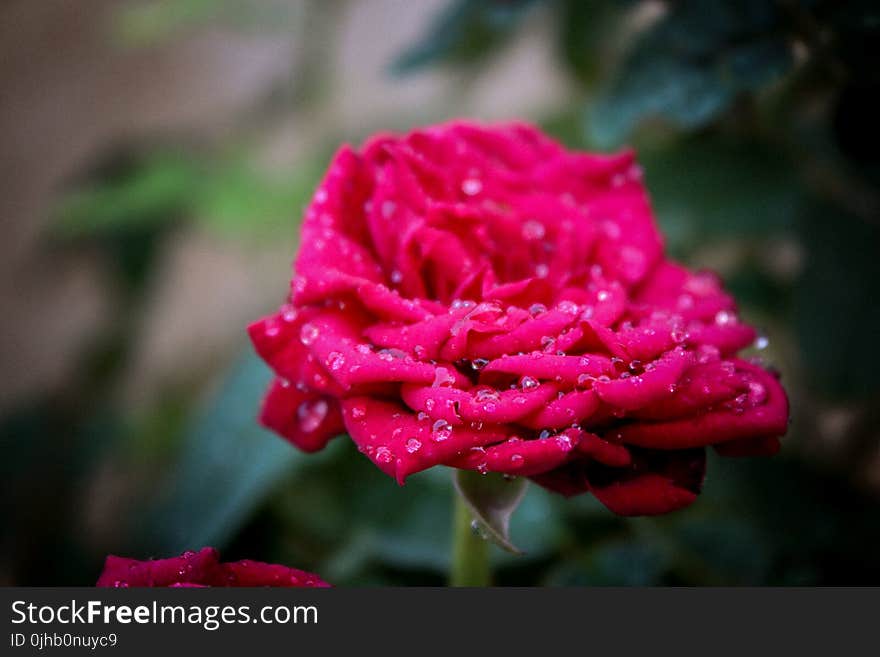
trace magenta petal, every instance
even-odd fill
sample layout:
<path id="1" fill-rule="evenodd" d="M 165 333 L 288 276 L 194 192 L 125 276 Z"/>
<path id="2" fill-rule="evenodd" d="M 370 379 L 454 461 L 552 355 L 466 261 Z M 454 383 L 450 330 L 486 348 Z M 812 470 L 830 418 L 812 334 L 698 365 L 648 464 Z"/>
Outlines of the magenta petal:
<path id="1" fill-rule="evenodd" d="M 127 586 L 136 587 L 166 587 L 176 583 L 208 583 L 216 581 L 221 572 L 217 550 L 207 547 L 195 552 L 188 552 L 178 557 L 145 561 L 123 558 L 111 555 L 107 557 L 104 569 L 95 585 L 101 587 Z"/>
<path id="2" fill-rule="evenodd" d="M 760 368 L 742 361 L 736 361 L 738 369 L 744 371 L 748 377 L 750 393 L 737 398 L 729 405 L 711 409 L 697 416 L 662 422 L 638 422 L 621 426 L 615 433 L 615 441 L 640 446 L 671 450 L 695 447 L 758 436 L 779 436 L 785 433 L 788 420 L 788 402 L 784 391 L 775 378 Z M 760 396 L 758 401 L 752 396 Z"/>
<path id="3" fill-rule="evenodd" d="M 485 448 L 474 448 L 449 464 L 455 467 L 479 470 L 485 472 L 497 472 L 518 476 L 530 476 L 551 470 L 564 463 L 576 445 L 577 435 L 575 431 L 571 435 L 564 433 L 541 439 L 523 440 L 515 436 L 504 442 Z"/>
<path id="4" fill-rule="evenodd" d="M 330 439 L 344 431 L 338 402 L 335 398 L 308 390 L 303 391 L 287 382 L 276 378 L 271 384 L 262 404 L 259 420 L 262 425 L 276 432 L 304 451 L 313 452 L 323 449 Z"/>
<path id="5" fill-rule="evenodd" d="M 368 327 L 364 332 L 365 337 L 378 346 L 385 348 L 394 348 L 402 350 L 422 360 L 437 360 L 440 356 L 441 348 L 450 335 L 450 330 L 458 320 L 454 315 L 447 314 L 439 317 L 434 317 L 410 324 L 378 324 Z"/>
<path id="6" fill-rule="evenodd" d="M 593 390 L 584 390 L 571 392 L 551 400 L 532 416 L 525 418 L 521 421 L 523 425 L 537 430 L 546 429 L 560 429 L 576 423 L 581 423 L 590 419 L 600 406 L 599 398 Z"/>
<path id="7" fill-rule="evenodd" d="M 753 327 L 738 323 L 724 326 L 708 325 L 688 330 L 688 342 L 695 345 L 709 344 L 715 347 L 724 355 L 733 354 L 753 343 L 757 334 Z"/>
<path id="8" fill-rule="evenodd" d="M 281 587 L 304 588 L 326 588 L 331 586 L 316 575 L 312 573 L 278 564 L 272 564 L 249 560 L 240 561 L 222 564 L 227 586 L 248 587 Z"/>
<path id="9" fill-rule="evenodd" d="M 249 334 L 257 352 L 272 368 L 278 377 L 300 387 L 304 386 L 319 392 L 335 395 L 341 394 L 342 389 L 322 366 L 317 363 L 307 347 L 302 343 L 303 328 L 314 315 L 314 312 L 299 312 L 290 306 L 285 306 L 275 315 L 264 318 L 248 326 Z"/>
<path id="10" fill-rule="evenodd" d="M 663 355 L 660 359 L 649 364 L 651 368 L 637 375 L 606 381 L 598 380 L 593 387 L 604 402 L 621 409 L 633 410 L 669 397 L 674 392 L 676 384 L 684 371 L 693 361 L 691 354 L 682 349 L 676 349 Z"/>
<path id="11" fill-rule="evenodd" d="M 359 329 L 347 316 L 328 312 L 316 316 L 303 325 L 302 330 L 315 357 L 339 384 L 347 388 L 356 385 L 389 382 L 440 383 L 461 385 L 467 380 L 451 365 L 437 365 L 418 361 L 408 354 L 391 350 L 374 350 L 367 344 L 359 341 Z"/>
<path id="12" fill-rule="evenodd" d="M 656 403 L 648 404 L 630 415 L 639 419 L 652 420 L 676 419 L 695 416 L 715 405 L 733 399 L 738 395 L 747 391 L 747 383 L 741 373 L 737 371 L 735 363 L 731 361 L 714 360 L 709 362 L 696 364 L 686 371 L 676 385 L 675 391 L 671 396 Z"/>
<path id="13" fill-rule="evenodd" d="M 312 573 L 279 565 L 247 560 L 231 563 L 221 563 L 217 551 L 213 548 L 207 547 L 196 552 L 190 551 L 176 557 L 143 561 L 109 555 L 106 559 L 104 569 L 96 583 L 97 587 L 234 587 L 257 586 L 292 587 L 325 587 L 330 586 Z"/>
<path id="14" fill-rule="evenodd" d="M 409 407 L 417 411 L 423 412 L 435 419 L 443 419 L 452 424 L 461 424 L 467 422 L 505 423 L 516 422 L 540 408 L 556 395 L 557 389 L 555 385 L 549 384 L 536 385 L 532 388 L 497 391 L 488 387 L 479 387 L 465 391 L 457 388 L 436 386 L 424 387 L 407 385 L 402 388 L 402 397 Z"/>
<path id="15" fill-rule="evenodd" d="M 574 322 L 574 318 L 569 314 L 554 310 L 550 310 L 526 321 L 510 331 L 486 337 L 478 336 L 473 339 L 467 356 L 474 358 L 495 358 L 514 353 L 534 350 L 542 347 L 547 338 L 554 338 L 564 329 Z"/>
<path id="16" fill-rule="evenodd" d="M 486 300 L 498 300 L 524 307 L 528 307 L 536 300 L 548 298 L 551 294 L 552 287 L 547 280 L 531 277 L 513 282 L 494 286 L 485 290 L 483 295 Z"/>
<path id="17" fill-rule="evenodd" d="M 626 447 L 606 441 L 598 435 L 581 430 L 577 444 L 577 448 L 578 452 L 587 456 L 602 464 L 613 467 L 625 467 L 630 465 L 632 461 L 631 455 L 629 451 Z"/>
<path id="18" fill-rule="evenodd" d="M 592 311 L 590 317 L 591 322 L 599 326 L 606 327 L 613 325 L 622 317 L 626 310 L 627 304 L 627 296 L 621 285 L 617 283 L 608 283 L 601 286 L 601 289 L 597 291 L 591 306 Z"/>
<path id="19" fill-rule="evenodd" d="M 683 322 L 676 316 L 663 316 L 665 317 L 652 319 L 637 327 L 626 330 L 620 330 L 615 334 L 614 339 L 630 359 L 646 362 L 653 360 L 674 347 L 676 343 L 675 337 L 680 336 L 680 340 L 684 340 Z"/>
<path id="20" fill-rule="evenodd" d="M 412 322 L 421 320 L 431 315 L 424 305 L 402 297 L 398 292 L 380 284 L 365 283 L 358 288 L 358 296 L 367 309 L 374 313 L 383 321 L 390 321 L 394 320 Z"/>
<path id="21" fill-rule="evenodd" d="M 443 420 L 434 421 L 426 417 L 421 419 L 404 407 L 394 403 L 382 401 L 369 397 L 347 398 L 342 405 L 344 422 L 352 439 L 361 451 L 384 472 L 402 484 L 409 475 L 445 462 L 473 447 L 499 442 L 507 437 L 500 428 L 484 426 L 477 430 L 468 426 L 451 426 Z"/>
<path id="22" fill-rule="evenodd" d="M 587 477 L 590 483 L 590 491 L 607 507 L 616 514 L 627 516 L 664 514 L 688 506 L 694 502 L 701 489 L 705 473 L 705 453 L 703 449 L 694 449 L 671 452 L 653 453 L 642 452 L 629 468 L 624 469 L 593 465 L 587 467 Z"/>
<path id="23" fill-rule="evenodd" d="M 589 354 L 577 356 L 559 355 L 535 351 L 530 354 L 512 355 L 505 355 L 489 362 L 481 372 L 481 379 L 487 379 L 489 375 L 497 373 L 511 374 L 518 376 L 530 376 L 538 380 L 555 381 L 564 385 L 572 386 L 580 385 L 593 378 L 614 373 L 614 369 L 609 358 L 603 355 Z"/>

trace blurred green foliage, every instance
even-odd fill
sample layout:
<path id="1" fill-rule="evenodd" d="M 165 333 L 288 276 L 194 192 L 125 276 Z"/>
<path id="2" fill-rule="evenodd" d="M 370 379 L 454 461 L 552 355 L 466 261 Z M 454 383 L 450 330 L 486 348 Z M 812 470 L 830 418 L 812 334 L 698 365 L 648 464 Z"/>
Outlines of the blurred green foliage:
<path id="1" fill-rule="evenodd" d="M 230 237 L 271 236 L 298 219 L 298 214 L 309 199 L 323 172 L 318 157 L 311 159 L 312 165 L 289 171 L 261 172 L 250 160 L 247 153 L 222 154 L 209 156 L 180 152 L 154 152 L 129 163 L 114 166 L 113 175 L 103 175 L 65 197 L 57 211 L 56 234 L 63 239 L 86 238 L 147 228 L 157 228 L 181 218 L 190 218 L 211 230 Z"/>
<path id="2" fill-rule="evenodd" d="M 569 146 L 593 149 L 635 145 L 670 251 L 688 264 L 719 267 L 749 320 L 766 327 L 771 344 L 761 355 L 781 370 L 792 397 L 794 421 L 783 454 L 773 459 L 711 459 L 705 491 L 693 508 L 661 518 L 615 518 L 588 496 L 565 500 L 532 486 L 511 520 L 510 541 L 526 553 L 520 557 L 492 548 L 498 584 L 880 584 L 880 512 L 875 471 L 880 433 L 877 334 L 880 318 L 880 130 L 880 8 L 872 2 L 721 0 L 658 3 L 616 0 L 454 0 L 421 38 L 389 65 L 402 83 L 425 68 L 444 65 L 474 76 L 542 16 L 555 25 L 553 48 L 578 100 L 539 122 Z M 5 489 L 3 554 L 7 579 L 25 584 L 92 582 L 107 551 L 146 558 L 216 543 L 229 558 L 255 558 L 311 568 L 338 585 L 443 584 L 448 570 L 452 520 L 450 472 L 436 470 L 413 476 L 403 491 L 341 438 L 320 455 L 302 455 L 256 425 L 254 418 L 269 373 L 251 353 L 232 363 L 221 386 L 170 390 L 144 418 L 123 417 L 109 400 L 131 349 L 131 326 L 124 325 L 83 358 L 79 389 L 71 397 L 47 399 L 3 418 Z M 205 154 L 156 148 L 100 171 L 64 197 L 51 232 L 59 244 L 94 243 L 116 256 L 132 308 L 143 293 L 141 283 L 155 265 L 151 243 L 183 221 L 194 221 L 233 240 L 291 231 L 328 158 L 316 152 L 307 167 L 271 175 L 254 166 L 247 150 Z M 173 10 L 168 2 L 129 16 L 136 34 L 161 35 L 214 14 L 219 4 L 189 0 Z M 88 532 L 77 510 L 95 496 L 112 498 Z M 829 434 L 826 426 L 842 409 L 851 420 Z"/>
<path id="3" fill-rule="evenodd" d="M 114 32 L 122 44 L 132 47 L 141 47 L 159 44 L 189 29 L 197 28 L 209 23 L 225 25 L 260 31 L 285 28 L 298 14 L 298 4 L 275 0 L 266 0 L 256 3 L 251 0 L 151 0 L 147 2 L 137 2 L 122 6 L 116 17 Z"/>

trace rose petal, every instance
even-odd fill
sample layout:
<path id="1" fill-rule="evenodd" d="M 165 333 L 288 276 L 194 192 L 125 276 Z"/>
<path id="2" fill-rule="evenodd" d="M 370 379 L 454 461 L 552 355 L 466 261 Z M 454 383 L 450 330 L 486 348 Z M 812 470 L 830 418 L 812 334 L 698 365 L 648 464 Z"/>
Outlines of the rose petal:
<path id="1" fill-rule="evenodd" d="M 342 386 L 348 388 L 354 385 L 389 382 L 435 383 L 439 380 L 444 384 L 464 385 L 467 381 L 452 365 L 421 363 L 405 353 L 396 353 L 391 350 L 375 352 L 367 345 L 359 341 L 360 331 L 352 316 L 334 312 L 325 312 L 316 316 L 303 326 L 303 331 L 307 331 L 311 350 L 317 360 L 323 364 L 333 378 Z"/>
<path id="2" fill-rule="evenodd" d="M 550 470 L 564 463 L 576 444 L 577 438 L 576 432 L 569 434 L 565 432 L 557 435 L 542 439 L 523 440 L 517 437 L 511 438 L 504 442 L 484 448 L 480 447 L 473 448 L 463 455 L 454 459 L 449 464 L 456 468 L 478 470 L 484 472 L 498 472 L 518 476 L 529 476 Z"/>
<path id="3" fill-rule="evenodd" d="M 276 378 L 270 385 L 263 402 L 259 416 L 259 422 L 264 426 L 276 432 L 304 451 L 313 452 L 323 449 L 330 440 L 344 431 L 338 401 L 333 397 L 307 390 L 303 391 L 287 382 Z"/>
<path id="4" fill-rule="evenodd" d="M 277 564 L 272 564 L 249 560 L 221 564 L 227 582 L 226 586 L 249 587 L 291 587 L 326 588 L 331 586 L 314 574 L 309 572 Z M 215 586 L 220 586 L 218 582 Z"/>
<path id="5" fill-rule="evenodd" d="M 551 384 L 536 385 L 532 388 L 497 391 L 489 387 L 474 388 L 467 391 L 451 387 L 429 387 L 410 385 L 403 386 L 401 393 L 403 399 L 409 407 L 416 411 L 423 412 L 435 419 L 443 419 L 452 424 L 459 424 L 479 422 L 496 423 L 507 423 L 516 422 L 531 414 L 543 406 L 557 394 L 557 388 Z"/>
<path id="6" fill-rule="evenodd" d="M 576 423 L 580 424 L 589 420 L 600 406 L 599 398 L 593 390 L 571 392 L 551 400 L 536 413 L 529 417 L 522 419 L 520 423 L 527 427 L 535 429 L 560 429 Z"/>
<path id="7" fill-rule="evenodd" d="M 533 318 L 528 319 L 508 332 L 487 336 L 474 336 L 471 341 L 467 355 L 472 358 L 498 358 L 505 355 L 534 350 L 542 346 L 545 339 L 555 337 L 564 329 L 573 323 L 574 318 L 569 314 L 554 310 L 550 310 Z"/>
<path id="8" fill-rule="evenodd" d="M 217 552 L 214 548 L 206 547 L 197 552 L 191 551 L 172 558 L 143 561 L 110 555 L 106 559 L 104 569 L 96 583 L 98 587 L 230 587 L 263 586 L 286 587 L 328 587 L 328 584 L 312 573 L 279 565 L 247 560 L 230 563 L 221 563 Z"/>
<path id="9" fill-rule="evenodd" d="M 248 327 L 249 334 L 257 352 L 272 368 L 278 377 L 297 385 L 306 386 L 312 390 L 336 395 L 341 394 L 342 389 L 316 361 L 301 340 L 302 328 L 315 313 L 309 312 L 299 312 L 286 305 L 276 314 L 257 321 Z"/>
<path id="10" fill-rule="evenodd" d="M 622 409 L 633 410 L 666 398 L 674 392 L 674 387 L 684 371 L 693 361 L 691 354 L 681 349 L 674 349 L 650 364 L 654 367 L 641 374 L 605 381 L 601 380 L 595 381 L 594 388 L 601 399 L 611 405 Z"/>
<path id="11" fill-rule="evenodd" d="M 587 380 L 614 373 L 614 368 L 609 358 L 603 355 L 591 354 L 578 356 L 558 355 L 537 351 L 527 354 L 502 356 L 491 361 L 481 370 L 481 381 L 488 381 L 492 374 L 501 373 L 519 376 L 530 376 L 539 380 L 554 381 L 566 386 L 585 385 Z"/>
<path id="12" fill-rule="evenodd" d="M 590 491 L 607 507 L 616 514 L 625 516 L 644 515 L 659 515 L 683 508 L 694 502 L 701 489 L 705 473 L 705 453 L 703 449 L 694 449 L 660 453 L 641 452 L 634 456 L 632 465 L 628 468 L 611 468 L 593 463 L 587 466 L 587 475 L 590 485 Z"/>
<path id="13" fill-rule="evenodd" d="M 696 416 L 662 422 L 637 422 L 621 426 L 615 431 L 614 440 L 622 443 L 667 450 L 682 449 L 759 436 L 780 436 L 786 432 L 788 417 L 788 402 L 784 391 L 775 378 L 760 368 L 741 361 L 736 361 L 737 368 L 747 373 L 751 384 L 757 387 L 765 398 L 761 403 L 753 403 L 748 398 L 730 408 L 718 407 Z"/>
<path id="14" fill-rule="evenodd" d="M 625 467 L 631 465 L 632 459 L 629 450 L 624 446 L 612 443 L 607 441 L 595 434 L 584 431 L 580 431 L 577 446 L 577 451 L 582 454 L 589 456 L 596 461 L 602 464 L 613 467 Z"/>
<path id="15" fill-rule="evenodd" d="M 349 434 L 360 450 L 382 470 L 402 484 L 409 475 L 446 462 L 471 448 L 502 441 L 507 437 L 501 427 L 484 426 L 478 429 L 465 425 L 454 427 L 442 420 L 434 421 L 426 417 L 421 419 L 401 405 L 391 402 L 381 401 L 371 397 L 354 397 L 342 401 L 343 418 Z"/>

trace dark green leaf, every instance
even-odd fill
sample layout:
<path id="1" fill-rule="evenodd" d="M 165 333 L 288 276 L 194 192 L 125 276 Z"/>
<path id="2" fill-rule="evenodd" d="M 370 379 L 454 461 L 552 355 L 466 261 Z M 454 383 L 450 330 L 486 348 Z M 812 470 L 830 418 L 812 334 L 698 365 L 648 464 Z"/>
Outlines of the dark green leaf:
<path id="1" fill-rule="evenodd" d="M 624 15 L 625 4 L 614 0 L 561 0 L 558 12 L 559 29 L 558 46 L 561 55 L 568 67 L 582 82 L 590 83 L 599 75 L 607 58 L 606 53 L 614 43 L 618 34 L 617 30 L 618 24 Z"/>
<path id="2" fill-rule="evenodd" d="M 719 238 L 743 238 L 763 240 L 772 235 L 790 232 L 796 227 L 802 201 L 800 188 L 792 163 L 778 152 L 759 142 L 702 137 L 675 142 L 668 147 L 643 150 L 639 157 L 645 170 L 645 178 L 660 223 L 672 253 L 680 256 Z"/>
<path id="3" fill-rule="evenodd" d="M 828 203 L 814 201 L 802 218 L 808 264 L 794 292 L 794 321 L 802 353 L 809 371 L 812 386 L 824 392 L 865 398 L 878 390 L 877 372 L 880 364 L 875 345 L 880 318 L 880 242 L 880 230 L 878 226 Z"/>
<path id="4" fill-rule="evenodd" d="M 399 57 L 393 64 L 394 73 L 405 74 L 440 62 L 454 64 L 473 63 L 483 59 L 513 33 L 535 0 L 515 0 L 504 2 L 496 0 L 455 0 L 432 22 L 427 33 L 413 46 Z"/>
<path id="5" fill-rule="evenodd" d="M 254 356 L 248 355 L 233 371 L 220 390 L 198 416 L 184 440 L 178 460 L 171 469 L 172 473 L 163 487 L 167 491 L 150 517 L 144 532 L 146 543 L 165 553 L 173 553 L 209 545 L 221 545 L 234 535 L 260 502 L 272 491 L 283 478 L 291 476 L 307 457 L 258 425 L 255 416 L 269 376 L 268 369 Z"/>
<path id="6" fill-rule="evenodd" d="M 654 117 L 666 119 L 678 127 L 690 129 L 702 126 L 714 119 L 742 92 L 757 90 L 777 78 L 791 67 L 793 60 L 787 41 L 787 15 L 774 5 L 760 0 L 714 0 L 710 2 L 684 0 L 671 5 L 668 12 L 642 34 L 627 58 L 619 74 L 589 111 L 589 131 L 598 144 L 606 147 L 619 144 L 643 120 Z"/>

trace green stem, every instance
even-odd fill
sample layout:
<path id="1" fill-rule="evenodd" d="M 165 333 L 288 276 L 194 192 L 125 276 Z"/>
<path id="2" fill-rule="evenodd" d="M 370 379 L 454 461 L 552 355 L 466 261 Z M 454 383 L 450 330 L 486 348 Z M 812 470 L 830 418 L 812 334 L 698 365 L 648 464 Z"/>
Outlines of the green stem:
<path id="1" fill-rule="evenodd" d="M 450 585 L 460 587 L 470 587 L 488 586 L 490 580 L 489 557 L 489 542 L 474 532 L 471 525 L 473 517 L 470 510 L 462 497 L 458 492 L 454 490 L 454 514 L 452 568 L 451 567 Z"/>

